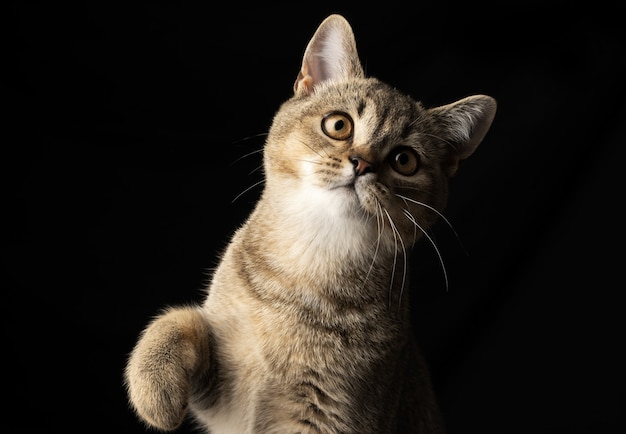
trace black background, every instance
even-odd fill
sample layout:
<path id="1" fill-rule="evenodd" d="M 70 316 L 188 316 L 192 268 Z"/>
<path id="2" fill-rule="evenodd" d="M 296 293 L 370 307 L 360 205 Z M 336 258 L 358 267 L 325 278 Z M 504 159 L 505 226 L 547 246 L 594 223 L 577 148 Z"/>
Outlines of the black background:
<path id="1" fill-rule="evenodd" d="M 76 2 L 66 7 L 53 2 L 13 2 L 4 19 L 10 32 L 5 42 L 2 90 L 6 125 L 2 159 L 3 189 L 3 324 L 4 394 L 10 402 L 3 424 L 11 433 L 29 427 L 42 431 L 137 433 L 146 432 L 128 406 L 121 378 L 126 358 L 143 326 L 164 306 L 202 301 L 202 285 L 233 230 L 245 219 L 261 190 L 260 149 L 275 110 L 290 95 L 304 48 L 319 23 L 331 12 L 341 12 L 351 22 L 366 71 L 433 107 L 479 92 L 496 97 L 499 110 L 486 140 L 453 180 L 451 200 L 446 213 L 460 239 L 443 223 L 433 228 L 450 281 L 448 290 L 434 250 L 426 241 L 416 248 L 413 293 L 416 329 L 428 360 L 449 433 L 611 433 L 625 428 L 624 317 L 624 201 L 626 40 L 620 3 L 532 2 L 495 4 L 451 1 L 358 3 L 355 7 L 306 3 L 241 5 L 203 2 Z M 192 432 L 188 423 L 179 432 Z"/>

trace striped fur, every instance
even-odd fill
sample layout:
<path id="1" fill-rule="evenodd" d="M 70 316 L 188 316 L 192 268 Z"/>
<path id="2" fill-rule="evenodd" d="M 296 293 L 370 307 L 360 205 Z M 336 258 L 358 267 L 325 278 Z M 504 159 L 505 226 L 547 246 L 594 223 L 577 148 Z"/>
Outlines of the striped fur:
<path id="1" fill-rule="evenodd" d="M 206 298 L 201 305 L 174 307 L 157 316 L 142 333 L 128 361 L 125 378 L 130 400 L 141 420 L 160 430 L 175 430 L 189 414 L 206 433 L 443 433 L 444 429 L 430 384 L 428 370 L 420 355 L 411 332 L 408 301 L 410 249 L 440 216 L 448 197 L 448 180 L 456 171 L 460 162 L 471 155 L 488 131 L 495 113 L 495 100 L 485 95 L 472 96 L 432 110 L 373 77 L 366 77 L 360 64 L 352 29 L 342 16 L 332 15 L 322 23 L 307 46 L 292 96 L 276 113 L 264 147 L 265 188 L 254 210 L 234 235 L 208 285 Z"/>

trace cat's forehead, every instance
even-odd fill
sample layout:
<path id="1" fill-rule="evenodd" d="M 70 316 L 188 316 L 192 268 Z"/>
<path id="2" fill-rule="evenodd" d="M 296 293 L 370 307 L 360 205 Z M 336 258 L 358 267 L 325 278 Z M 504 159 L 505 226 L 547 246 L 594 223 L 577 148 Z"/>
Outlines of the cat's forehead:
<path id="1" fill-rule="evenodd" d="M 421 104 L 407 95 L 375 79 L 365 79 L 328 85 L 317 94 L 319 115 L 332 111 L 339 111 L 347 113 L 357 125 L 355 133 L 363 136 L 362 140 L 367 140 L 375 136 L 397 135 L 402 136 L 408 135 L 416 124 L 417 120 L 424 110 Z"/>
<path id="2" fill-rule="evenodd" d="M 339 107 L 343 106 L 347 110 L 351 110 L 358 116 L 362 116 L 368 111 L 374 111 L 381 115 L 387 114 L 406 115 L 411 116 L 417 113 L 420 108 L 419 104 L 408 96 L 393 88 L 375 79 L 371 78 L 331 84 L 322 88 L 318 94 L 320 101 L 329 105 Z"/>

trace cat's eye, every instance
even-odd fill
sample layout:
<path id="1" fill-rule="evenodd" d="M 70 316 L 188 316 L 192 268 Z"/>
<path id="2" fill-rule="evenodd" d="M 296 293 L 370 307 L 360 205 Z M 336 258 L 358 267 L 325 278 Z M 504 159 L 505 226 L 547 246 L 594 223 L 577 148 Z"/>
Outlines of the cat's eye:
<path id="1" fill-rule="evenodd" d="M 388 162 L 393 169 L 400 174 L 406 176 L 410 176 L 416 173 L 420 166 L 419 156 L 415 150 L 409 147 L 402 146 L 395 149 L 391 152 L 388 158 Z"/>
<path id="2" fill-rule="evenodd" d="M 353 133 L 353 122 L 351 118 L 348 114 L 341 112 L 331 112 L 323 116 L 321 127 L 323 132 L 329 137 L 336 140 L 345 140 L 351 137 Z"/>

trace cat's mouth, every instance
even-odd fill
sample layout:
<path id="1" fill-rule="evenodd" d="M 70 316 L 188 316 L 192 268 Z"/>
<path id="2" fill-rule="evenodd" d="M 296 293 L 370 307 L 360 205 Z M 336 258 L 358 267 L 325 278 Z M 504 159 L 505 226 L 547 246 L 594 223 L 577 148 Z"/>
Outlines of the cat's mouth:
<path id="1" fill-rule="evenodd" d="M 331 190 L 335 190 L 343 192 L 347 194 L 353 195 L 358 198 L 358 194 L 357 190 L 358 190 L 356 179 L 354 179 L 347 182 L 336 185 L 331 188 Z"/>
<path id="2" fill-rule="evenodd" d="M 345 189 L 355 191 L 356 188 L 355 183 L 356 182 L 352 181 L 350 182 L 332 187 L 331 190 L 335 190 L 340 189 L 338 190 Z"/>
<path id="3" fill-rule="evenodd" d="M 379 208 L 382 196 L 388 190 L 377 181 L 375 174 L 368 174 L 362 176 L 356 177 L 347 182 L 339 184 L 330 189 L 340 191 L 356 202 L 361 210 L 371 214 L 376 214 Z"/>
<path id="4" fill-rule="evenodd" d="M 356 190 L 359 188 L 373 184 L 377 182 L 377 177 L 375 173 L 371 172 L 363 175 L 357 176 L 353 176 L 348 179 L 344 179 L 343 181 L 336 181 L 335 185 L 331 186 L 331 189 L 339 189 L 346 188 L 352 190 Z"/>

